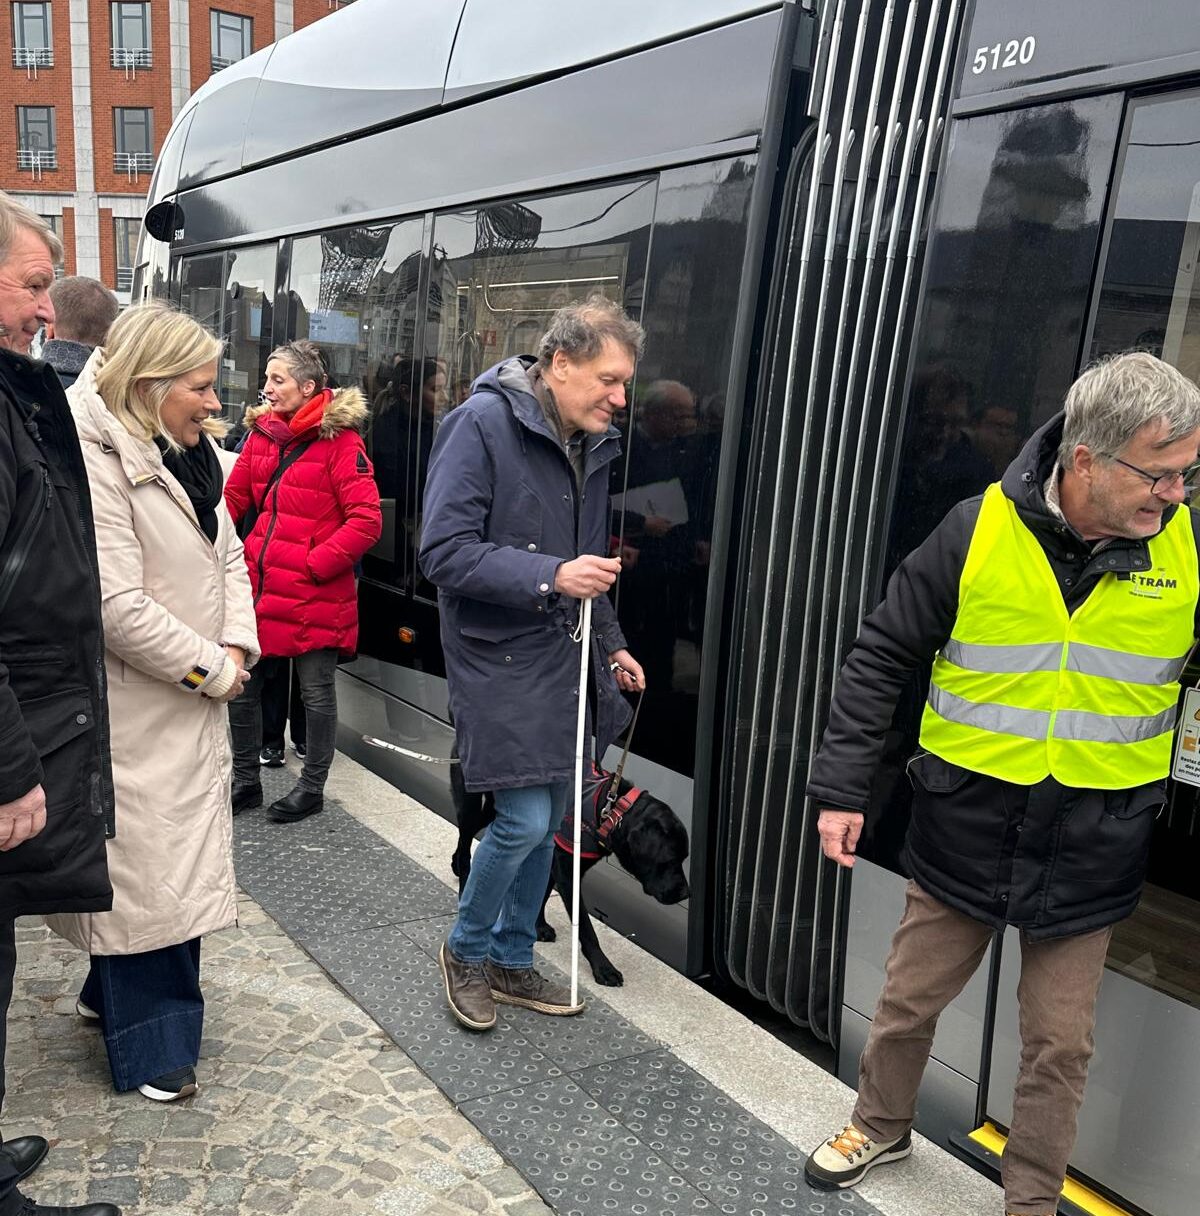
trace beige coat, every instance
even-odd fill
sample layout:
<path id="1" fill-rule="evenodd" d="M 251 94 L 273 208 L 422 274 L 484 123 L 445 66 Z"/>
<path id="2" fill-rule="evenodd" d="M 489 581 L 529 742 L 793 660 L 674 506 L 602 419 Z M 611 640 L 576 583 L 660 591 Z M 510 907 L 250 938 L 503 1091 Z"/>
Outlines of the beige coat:
<path id="1" fill-rule="evenodd" d="M 69 393 L 90 482 L 100 569 L 117 827 L 107 851 L 115 902 L 110 913 L 48 917 L 51 928 L 92 954 L 132 954 L 179 943 L 236 923 L 236 903 L 230 804 L 231 757 L 225 704 L 202 694 L 225 663 L 222 643 L 243 647 L 252 663 L 258 656 L 254 611 L 242 547 L 223 502 L 218 505 L 219 532 L 215 547 L 202 532 L 185 491 L 165 468 L 156 446 L 133 438 L 108 411 L 94 388 L 99 352 L 91 358 Z M 186 676 L 201 668 L 210 673 L 198 690 L 187 686 Z"/>

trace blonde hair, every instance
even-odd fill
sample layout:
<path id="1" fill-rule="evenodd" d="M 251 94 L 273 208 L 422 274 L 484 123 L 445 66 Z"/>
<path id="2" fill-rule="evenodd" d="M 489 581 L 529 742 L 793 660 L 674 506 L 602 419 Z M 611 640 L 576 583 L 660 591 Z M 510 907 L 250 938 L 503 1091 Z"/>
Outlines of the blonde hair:
<path id="1" fill-rule="evenodd" d="M 45 243 L 54 263 L 63 262 L 64 252 L 62 242 L 44 218 L 4 192 L 0 192 L 0 263 L 7 261 L 13 240 L 20 229 L 31 231 Z"/>
<path id="2" fill-rule="evenodd" d="M 163 426 L 160 409 L 176 379 L 218 359 L 224 345 L 209 329 L 182 313 L 158 302 L 129 308 L 112 324 L 103 347 L 103 360 L 96 374 L 96 389 L 108 409 L 129 433 L 148 443 L 161 435 L 172 449 L 179 450 L 179 445 Z M 208 419 L 203 429 L 217 441 L 226 433 L 229 425 L 220 419 Z"/>

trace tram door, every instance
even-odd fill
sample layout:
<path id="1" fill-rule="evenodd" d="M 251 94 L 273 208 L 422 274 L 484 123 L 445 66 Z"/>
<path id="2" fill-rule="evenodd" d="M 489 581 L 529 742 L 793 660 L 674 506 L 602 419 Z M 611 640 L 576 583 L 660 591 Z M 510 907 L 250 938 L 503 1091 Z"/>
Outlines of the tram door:
<path id="1" fill-rule="evenodd" d="M 1098 1011 L 1096 1047 L 1072 1168 L 1156 1216 L 1194 1216 L 1200 1167 L 1200 1143 L 1193 1131 L 1200 1119 L 1200 829 L 1200 790 L 1172 782 L 1170 800 L 1156 821 L 1145 893 L 1134 916 L 1115 926 Z M 1125 123 L 1120 175 L 1113 191 L 1085 361 L 1118 351 L 1143 348 L 1173 364 L 1193 380 L 1200 379 L 1200 140 L 1200 91 L 1132 101 Z M 1002 1125 L 1009 1119 L 1017 1056 L 1015 990 L 1020 948 L 1008 941 L 1001 969 L 987 1113 Z M 1193 664 L 1184 681 L 1196 684 L 1200 669 Z"/>

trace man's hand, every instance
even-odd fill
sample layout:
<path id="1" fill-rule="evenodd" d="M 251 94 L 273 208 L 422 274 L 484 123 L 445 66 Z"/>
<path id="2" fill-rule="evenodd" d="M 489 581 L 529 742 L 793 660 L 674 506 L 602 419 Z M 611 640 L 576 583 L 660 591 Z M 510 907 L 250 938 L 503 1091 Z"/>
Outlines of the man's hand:
<path id="1" fill-rule="evenodd" d="M 19 799 L 0 805 L 0 851 L 11 850 L 42 831 L 46 823 L 46 807 L 43 787 L 39 784 Z"/>
<path id="2" fill-rule="evenodd" d="M 608 656 L 609 663 L 619 687 L 626 692 L 645 690 L 645 679 L 643 669 L 626 648 L 611 652 Z"/>
<path id="3" fill-rule="evenodd" d="M 862 831 L 864 817 L 861 812 L 824 809 L 820 811 L 817 827 L 824 855 L 843 866 L 852 867 L 856 859 L 856 847 Z"/>
<path id="4" fill-rule="evenodd" d="M 554 590 L 577 599 L 591 599 L 605 593 L 613 585 L 621 568 L 620 558 L 604 558 L 592 555 L 584 555 L 559 566 L 555 577 Z"/>

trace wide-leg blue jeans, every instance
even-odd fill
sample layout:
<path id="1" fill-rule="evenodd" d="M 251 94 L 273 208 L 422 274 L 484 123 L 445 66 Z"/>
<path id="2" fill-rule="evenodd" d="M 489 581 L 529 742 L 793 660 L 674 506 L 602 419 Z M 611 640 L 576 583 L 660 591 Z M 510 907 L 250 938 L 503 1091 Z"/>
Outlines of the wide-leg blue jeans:
<path id="1" fill-rule="evenodd" d="M 199 982 L 200 937 L 182 943 L 147 952 L 116 956 L 91 955 L 91 969 L 79 995 L 82 1002 L 99 1014 L 115 1090 L 123 1092 L 182 1067 L 194 1067 L 198 1060 L 203 1023 L 204 1001 Z"/>
<path id="2" fill-rule="evenodd" d="M 488 959 L 502 967 L 517 969 L 532 967 L 537 918 L 547 892 L 556 831 L 560 828 L 570 796 L 569 782 L 495 791 L 496 816 L 474 852 L 470 874 L 459 902 L 458 918 L 447 942 L 452 953 L 464 962 L 479 963 Z"/>

